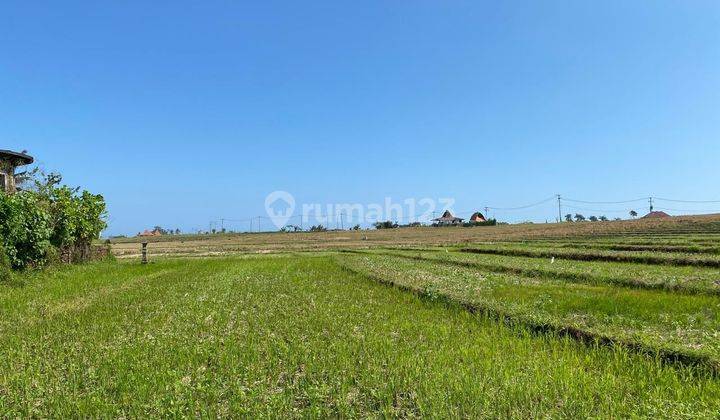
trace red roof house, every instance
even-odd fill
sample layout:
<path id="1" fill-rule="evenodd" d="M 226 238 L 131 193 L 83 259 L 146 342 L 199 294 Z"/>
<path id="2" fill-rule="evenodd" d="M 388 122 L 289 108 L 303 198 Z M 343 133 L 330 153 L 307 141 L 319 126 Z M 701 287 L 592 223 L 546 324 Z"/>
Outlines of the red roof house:
<path id="1" fill-rule="evenodd" d="M 660 219 L 668 218 L 672 217 L 668 214 L 662 211 L 652 211 L 646 215 L 641 218 L 646 219 Z"/>
<path id="2" fill-rule="evenodd" d="M 470 221 L 473 222 L 484 222 L 488 220 L 479 212 L 476 212 L 470 217 Z"/>

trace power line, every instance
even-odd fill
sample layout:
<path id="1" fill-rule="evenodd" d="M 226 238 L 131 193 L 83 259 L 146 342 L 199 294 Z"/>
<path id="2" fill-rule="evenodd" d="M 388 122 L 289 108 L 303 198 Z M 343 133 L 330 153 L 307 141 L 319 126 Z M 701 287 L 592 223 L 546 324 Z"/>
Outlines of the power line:
<path id="1" fill-rule="evenodd" d="M 558 220 L 562 220 L 564 209 L 589 211 L 603 213 L 624 213 L 633 209 L 600 209 L 591 207 L 575 206 L 568 203 L 605 205 L 639 203 L 643 201 L 648 202 L 653 210 L 655 201 L 695 204 L 720 203 L 720 200 L 685 200 L 657 197 L 645 197 L 628 200 L 610 201 L 592 201 L 569 198 L 557 194 L 539 201 L 524 205 L 513 207 L 499 207 L 487 206 L 483 207 L 486 217 L 490 217 L 490 211 L 511 211 L 529 209 L 557 199 L 558 209 Z M 346 222 L 350 223 L 355 219 L 351 213 L 346 219 L 344 212 L 333 212 L 335 213 L 305 215 L 301 214 L 289 217 L 287 221 L 294 220 L 299 221 L 301 228 L 313 219 L 330 224 L 334 221 L 343 229 Z M 218 225 L 222 228 L 226 227 L 226 222 L 234 224 L 241 223 L 249 223 L 249 231 L 262 231 L 262 219 L 272 220 L 272 217 L 260 216 L 236 219 L 220 218 L 216 221 L 212 221 L 209 226 L 210 230 Z M 381 221 L 385 219 L 391 219 L 398 222 L 409 221 L 415 221 L 423 223 L 429 223 L 437 216 L 438 212 L 432 212 L 432 216 L 427 212 L 420 215 L 378 218 L 375 221 Z M 659 209 L 680 212 L 720 212 L 719 210 L 680 209 L 657 207 Z M 470 215 L 477 210 L 463 212 L 456 212 L 455 215 L 459 216 Z M 357 220 L 363 224 L 372 224 L 366 217 Z M 257 218 L 257 230 L 254 224 Z"/>
<path id="2" fill-rule="evenodd" d="M 587 201 L 564 198 L 562 199 L 565 201 L 585 204 L 622 204 L 635 202 L 644 201 L 648 199 L 648 197 L 643 197 L 643 198 L 621 201 Z"/>
<path id="3" fill-rule="evenodd" d="M 601 212 L 612 213 L 623 213 L 628 212 L 633 209 L 629 209 L 620 210 L 616 209 L 594 209 L 582 207 L 572 206 L 566 204 L 565 207 L 570 209 L 577 210 L 589 211 L 598 212 L 603 213 Z"/>
<path id="4" fill-rule="evenodd" d="M 701 201 L 695 200 L 685 200 L 669 199 L 665 198 L 655 197 L 654 199 L 656 200 L 672 202 L 681 203 L 720 203 L 720 200 L 699 200 Z"/>
<path id="5" fill-rule="evenodd" d="M 537 206 L 548 202 L 557 198 L 556 196 L 552 196 L 541 201 L 534 203 L 522 206 L 516 207 L 500 208 L 502 207 L 488 207 L 489 209 L 496 210 L 507 211 L 514 210 L 518 210 L 525 209 Z"/>
<path id="6" fill-rule="evenodd" d="M 708 209 L 703 210 L 699 209 L 678 209 L 672 208 L 656 207 L 657 209 L 669 211 L 684 212 L 693 212 L 714 213 L 720 213 L 720 210 L 716 209 L 712 210 L 706 210 Z"/>

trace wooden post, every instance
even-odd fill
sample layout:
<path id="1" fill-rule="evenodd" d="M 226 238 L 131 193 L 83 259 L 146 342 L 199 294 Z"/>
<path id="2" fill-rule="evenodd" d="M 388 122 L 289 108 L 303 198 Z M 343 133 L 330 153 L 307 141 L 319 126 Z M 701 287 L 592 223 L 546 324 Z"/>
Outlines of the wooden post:
<path id="1" fill-rule="evenodd" d="M 147 254 L 147 247 L 148 243 L 147 242 L 143 242 L 142 245 L 142 253 L 141 262 L 142 264 L 146 264 L 148 263 Z"/>

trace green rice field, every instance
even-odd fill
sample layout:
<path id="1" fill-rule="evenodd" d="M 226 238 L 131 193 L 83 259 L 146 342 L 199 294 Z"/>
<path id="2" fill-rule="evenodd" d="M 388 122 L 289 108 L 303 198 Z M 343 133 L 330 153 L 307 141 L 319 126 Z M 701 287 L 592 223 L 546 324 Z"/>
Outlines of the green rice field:
<path id="1" fill-rule="evenodd" d="M 720 408 L 720 269 L 716 265 L 720 236 L 694 234 L 589 238 L 546 238 L 533 241 L 482 242 L 440 246 L 396 246 L 190 258 L 153 258 L 147 266 L 130 259 L 61 267 L 19 275 L 13 284 L 0 285 L 0 415 L 4 417 L 278 417 L 667 418 L 717 418 Z"/>

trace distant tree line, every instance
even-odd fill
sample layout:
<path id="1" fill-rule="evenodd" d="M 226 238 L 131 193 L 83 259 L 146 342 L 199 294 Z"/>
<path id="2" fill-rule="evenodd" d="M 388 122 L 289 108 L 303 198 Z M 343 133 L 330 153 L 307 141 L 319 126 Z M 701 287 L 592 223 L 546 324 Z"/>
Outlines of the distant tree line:
<path id="1" fill-rule="evenodd" d="M 584 215 L 577 213 L 573 215 L 569 213 L 564 216 L 565 222 L 582 222 L 587 220 L 592 222 L 603 221 L 607 221 L 609 220 L 605 215 L 597 216 L 589 216 L 587 219 Z M 630 210 L 629 213 L 630 217 L 634 219 L 639 215 L 635 210 Z M 618 221 L 622 220 L 621 218 L 617 217 L 612 220 Z"/>
<path id="2" fill-rule="evenodd" d="M 579 222 L 587 221 L 594 222 L 599 222 L 597 221 L 604 222 L 611 220 L 604 215 L 598 216 L 592 215 L 586 218 L 585 216 L 579 213 L 573 214 L 565 214 L 564 218 L 566 222 L 574 222 L 572 221 Z M 613 220 L 621 220 L 620 218 L 616 218 Z"/>

